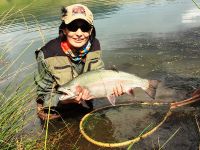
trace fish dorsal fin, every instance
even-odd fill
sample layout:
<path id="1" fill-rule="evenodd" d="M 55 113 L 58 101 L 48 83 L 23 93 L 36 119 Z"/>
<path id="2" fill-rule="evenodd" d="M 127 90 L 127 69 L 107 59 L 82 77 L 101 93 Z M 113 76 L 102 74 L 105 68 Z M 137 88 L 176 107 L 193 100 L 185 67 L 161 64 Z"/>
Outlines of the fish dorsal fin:
<path id="1" fill-rule="evenodd" d="M 113 65 L 109 67 L 109 71 L 110 70 L 114 71 L 119 72 L 119 71 L 115 65 Z"/>

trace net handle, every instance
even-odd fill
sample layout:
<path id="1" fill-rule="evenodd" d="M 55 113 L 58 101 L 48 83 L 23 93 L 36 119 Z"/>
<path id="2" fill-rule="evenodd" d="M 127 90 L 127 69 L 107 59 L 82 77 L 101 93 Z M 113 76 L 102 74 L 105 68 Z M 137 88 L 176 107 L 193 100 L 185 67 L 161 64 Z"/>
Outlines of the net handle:
<path id="1" fill-rule="evenodd" d="M 170 109 L 175 109 L 179 107 L 187 105 L 195 102 L 200 101 L 200 87 L 199 89 L 195 91 L 192 95 L 192 97 L 185 100 L 179 101 L 180 102 L 175 102 L 170 104 Z"/>

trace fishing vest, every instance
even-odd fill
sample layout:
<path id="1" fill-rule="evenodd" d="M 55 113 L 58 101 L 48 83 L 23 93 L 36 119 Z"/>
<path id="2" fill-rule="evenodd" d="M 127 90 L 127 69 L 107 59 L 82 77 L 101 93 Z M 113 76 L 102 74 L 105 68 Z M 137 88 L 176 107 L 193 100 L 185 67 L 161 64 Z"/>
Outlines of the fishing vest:
<path id="1" fill-rule="evenodd" d="M 46 69 L 49 73 L 52 79 L 49 81 L 53 82 L 51 81 L 53 78 L 57 85 L 62 85 L 70 81 L 78 75 L 88 71 L 93 70 L 100 69 L 104 67 L 103 61 L 101 59 L 101 54 L 99 40 L 95 39 L 92 47 L 88 54 L 86 56 L 85 62 L 84 64 L 80 64 L 72 62 L 69 56 L 65 53 L 63 51 L 60 45 L 61 45 L 61 40 L 60 38 L 56 38 L 47 43 L 45 46 L 40 49 L 36 50 L 36 60 L 39 56 L 40 57 L 40 61 L 43 61 L 43 64 Z"/>

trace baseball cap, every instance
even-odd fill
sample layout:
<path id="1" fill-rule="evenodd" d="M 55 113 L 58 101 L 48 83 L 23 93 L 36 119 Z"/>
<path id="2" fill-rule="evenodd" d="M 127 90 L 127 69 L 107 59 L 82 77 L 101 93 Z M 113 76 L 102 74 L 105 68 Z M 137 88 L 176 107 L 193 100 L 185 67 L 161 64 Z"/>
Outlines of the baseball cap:
<path id="1" fill-rule="evenodd" d="M 88 7 L 81 4 L 74 4 L 66 7 L 65 8 L 66 12 L 63 14 L 62 19 L 65 23 L 66 24 L 68 24 L 77 19 L 82 19 L 86 21 L 90 24 L 93 25 L 93 18 L 94 20 L 92 12 L 90 11 Z"/>

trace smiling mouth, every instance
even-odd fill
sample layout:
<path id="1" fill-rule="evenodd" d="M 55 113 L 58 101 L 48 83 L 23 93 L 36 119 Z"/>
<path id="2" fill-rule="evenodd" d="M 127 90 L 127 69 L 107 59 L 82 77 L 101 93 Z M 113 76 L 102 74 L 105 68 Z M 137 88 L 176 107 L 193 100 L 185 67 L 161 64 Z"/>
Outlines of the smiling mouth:
<path id="1" fill-rule="evenodd" d="M 84 41 L 83 39 L 74 39 L 75 42 L 80 43 Z"/>

